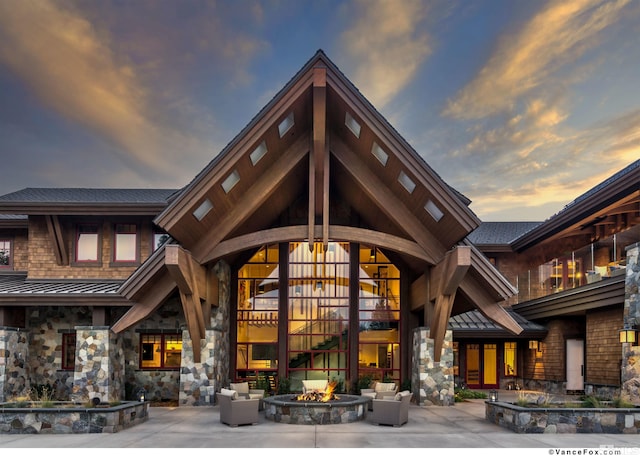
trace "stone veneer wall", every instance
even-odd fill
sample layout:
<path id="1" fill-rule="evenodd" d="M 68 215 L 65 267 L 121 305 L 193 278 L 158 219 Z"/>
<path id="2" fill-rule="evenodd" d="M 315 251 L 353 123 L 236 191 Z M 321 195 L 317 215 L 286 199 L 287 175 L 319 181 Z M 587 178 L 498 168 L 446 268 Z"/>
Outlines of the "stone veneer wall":
<path id="1" fill-rule="evenodd" d="M 624 324 L 636 328 L 640 323 L 640 293 L 639 289 L 640 285 L 640 243 L 636 243 L 627 247 L 626 252 L 626 269 L 624 315 Z M 621 393 L 622 398 L 636 405 L 640 405 L 640 347 L 636 341 L 636 345 L 628 344 L 622 344 Z"/>
<path id="2" fill-rule="evenodd" d="M 102 327 L 76 327 L 76 368 L 74 374 L 74 384 L 72 394 L 72 400 L 76 402 L 85 402 L 96 397 L 103 402 L 119 401 L 124 399 L 124 366 L 122 362 L 124 354 L 120 338 L 112 332 L 108 326 Z"/>
<path id="3" fill-rule="evenodd" d="M 445 406 L 454 405 L 455 401 L 453 361 L 454 357 L 452 337 L 452 331 L 446 331 L 444 343 L 439 364 L 434 361 L 434 341 L 430 336 L 430 328 L 421 327 L 414 330 L 413 335 L 413 349 L 411 381 L 414 398 L 419 404 L 428 405 L 438 405 Z"/>
<path id="4" fill-rule="evenodd" d="M 206 331 L 206 339 L 199 348 L 201 352 L 201 363 L 193 363 L 193 344 L 188 331 L 183 331 L 183 347 L 180 374 L 179 404 L 192 406 L 215 405 L 215 392 L 225 385 L 229 370 L 229 349 L 230 277 L 230 268 L 224 263 L 220 262 L 213 268 L 219 280 L 219 287 L 218 306 L 212 309 L 211 322 L 211 329 Z"/>
<path id="5" fill-rule="evenodd" d="M 30 386 L 30 372 L 29 365 L 26 360 L 28 359 L 28 333 L 15 328 L 0 327 L 0 402 L 9 401 L 26 393 L 26 391 Z"/>

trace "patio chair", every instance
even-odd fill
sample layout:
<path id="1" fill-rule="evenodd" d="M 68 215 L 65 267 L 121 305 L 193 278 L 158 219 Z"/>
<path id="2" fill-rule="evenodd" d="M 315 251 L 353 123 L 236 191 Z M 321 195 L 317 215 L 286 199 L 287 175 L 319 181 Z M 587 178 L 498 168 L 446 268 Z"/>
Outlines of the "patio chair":
<path id="1" fill-rule="evenodd" d="M 303 385 L 302 388 L 302 394 L 314 391 L 326 391 L 328 384 L 328 380 L 302 380 Z"/>
<path id="2" fill-rule="evenodd" d="M 222 388 L 220 392 L 216 395 L 220 409 L 220 422 L 228 425 L 234 427 L 247 424 L 257 424 L 259 419 L 258 411 L 260 399 L 247 399 L 243 397 L 239 397 L 237 391 Z"/>
<path id="3" fill-rule="evenodd" d="M 367 389 L 361 389 L 361 395 L 370 397 L 373 399 L 384 399 L 389 397 L 393 397 L 397 394 L 398 390 L 397 385 L 393 382 L 376 382 L 373 388 Z"/>
<path id="4" fill-rule="evenodd" d="M 368 420 L 374 424 L 380 425 L 401 426 L 408 422 L 408 413 L 409 407 L 413 394 L 409 391 L 403 391 L 398 393 L 393 398 L 379 399 L 373 399 L 373 408 L 368 415 Z"/>

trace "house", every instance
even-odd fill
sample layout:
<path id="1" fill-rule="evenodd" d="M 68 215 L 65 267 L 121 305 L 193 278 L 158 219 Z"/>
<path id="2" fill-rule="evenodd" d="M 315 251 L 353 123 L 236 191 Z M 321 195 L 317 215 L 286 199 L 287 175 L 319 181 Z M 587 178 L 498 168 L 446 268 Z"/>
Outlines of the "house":
<path id="1" fill-rule="evenodd" d="M 522 284 L 514 280 L 517 267 L 550 260 L 533 252 L 562 244 L 558 230 L 578 229 L 572 216 L 566 228 L 550 220 L 489 244 L 481 234 L 488 228 L 469 209 L 470 200 L 446 184 L 375 109 L 321 50 L 316 53 L 270 102 L 245 127 L 193 180 L 181 189 L 24 189 L 0 197 L 0 400 L 8 400 L 37 385 L 53 385 L 58 398 L 83 401 L 97 397 L 104 401 L 131 399 L 142 389 L 150 400 L 179 400 L 180 405 L 214 405 L 215 393 L 232 381 L 247 380 L 275 392 L 284 377 L 297 392 L 305 379 L 336 379 L 345 391 L 353 390 L 361 378 L 388 379 L 411 388 L 432 404 L 452 405 L 456 376 L 473 387 L 505 386 L 510 382 L 554 380 L 528 360 L 530 340 L 551 347 L 551 335 L 568 333 L 548 326 L 555 320 L 529 313 L 521 300 Z M 637 220 L 638 190 L 627 199 L 632 208 L 625 220 Z M 620 327 L 625 301 L 615 302 Z M 494 379 L 486 377 L 495 361 Z M 639 180 L 635 170 L 625 178 Z M 497 367 L 510 362 L 512 371 Z"/>

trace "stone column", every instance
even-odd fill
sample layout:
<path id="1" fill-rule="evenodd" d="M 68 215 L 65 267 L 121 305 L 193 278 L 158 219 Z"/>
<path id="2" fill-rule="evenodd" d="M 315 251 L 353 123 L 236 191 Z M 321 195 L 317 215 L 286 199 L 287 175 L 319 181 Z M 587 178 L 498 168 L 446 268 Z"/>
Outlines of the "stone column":
<path id="1" fill-rule="evenodd" d="M 194 406 L 215 405 L 215 392 L 224 386 L 229 374 L 229 347 L 230 268 L 223 262 L 219 262 L 214 267 L 219 283 L 217 306 L 212 309 L 209 325 L 210 329 L 206 329 L 206 339 L 198 342 L 198 347 L 201 351 L 201 363 L 194 363 L 193 358 L 194 345 L 187 330 L 183 331 L 180 377 L 179 405 Z"/>
<path id="2" fill-rule="evenodd" d="M 439 364 L 434 361 L 434 341 L 430 336 L 430 329 L 427 327 L 415 328 L 413 335 L 412 379 L 412 390 L 418 403 L 422 405 L 436 405 L 445 406 L 454 405 L 455 401 L 453 364 L 454 358 L 453 350 L 452 331 L 446 331 L 444 343 Z"/>
<path id="3" fill-rule="evenodd" d="M 71 397 L 74 402 L 85 402 L 97 397 L 102 402 L 120 401 L 124 399 L 124 351 L 119 337 L 111 331 L 108 326 L 77 326 L 76 331 L 76 366 L 74 374 L 74 383 Z"/>
<path id="4" fill-rule="evenodd" d="M 26 395 L 30 386 L 30 375 L 29 365 L 26 360 L 28 359 L 28 332 L 16 328 L 0 327 L 0 402 L 11 401 L 18 397 Z"/>
<path id="5" fill-rule="evenodd" d="M 626 260 L 625 297 L 623 317 L 625 326 L 637 328 L 640 323 L 640 295 L 639 291 L 640 279 L 640 263 L 639 259 L 640 243 L 636 243 L 626 247 Z M 638 341 L 634 344 L 626 343 L 622 343 L 621 394 L 621 398 L 636 405 L 640 405 L 640 347 Z"/>

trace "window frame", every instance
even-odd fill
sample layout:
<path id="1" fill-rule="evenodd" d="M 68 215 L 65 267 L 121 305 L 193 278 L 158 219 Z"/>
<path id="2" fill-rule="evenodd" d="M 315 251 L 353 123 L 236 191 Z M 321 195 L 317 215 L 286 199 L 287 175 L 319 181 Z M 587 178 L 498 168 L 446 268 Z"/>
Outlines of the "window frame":
<path id="1" fill-rule="evenodd" d="M 181 345 L 181 347 L 184 342 L 182 338 L 182 333 L 170 332 L 172 333 L 162 332 L 145 332 L 139 334 L 139 369 L 146 371 L 154 370 L 175 371 L 179 371 L 181 367 L 181 362 L 182 358 L 180 358 L 180 364 L 177 366 L 165 366 L 166 342 L 166 337 L 172 337 L 179 338 Z M 151 342 L 145 342 L 144 339 L 146 337 L 160 338 L 160 366 L 143 366 L 143 345 L 153 343 Z"/>
<path id="2" fill-rule="evenodd" d="M 13 269 L 13 260 L 14 246 L 13 239 L 7 238 L 0 238 L 0 251 L 4 252 L 6 251 L 4 247 L 7 243 L 9 247 L 8 249 L 9 251 L 8 260 L 7 264 L 0 264 L 0 269 Z"/>
<path id="3" fill-rule="evenodd" d="M 100 223 L 77 223 L 75 231 L 74 252 L 74 265 L 87 266 L 101 266 L 102 262 L 102 254 L 101 250 L 102 240 L 102 231 Z M 96 232 L 87 232 L 87 234 L 96 234 L 97 237 L 96 242 L 96 259 L 78 260 L 80 235 L 82 234 L 81 229 L 90 227 L 94 228 Z"/>
<path id="4" fill-rule="evenodd" d="M 66 333 L 62 333 L 61 350 L 61 370 L 67 371 L 71 371 L 75 370 L 75 363 L 76 359 L 75 354 L 76 350 L 75 349 L 77 341 L 77 337 L 76 332 L 68 332 Z M 73 339 L 73 350 L 72 354 L 73 364 L 68 363 L 69 360 L 68 357 L 70 345 L 70 339 Z"/>

